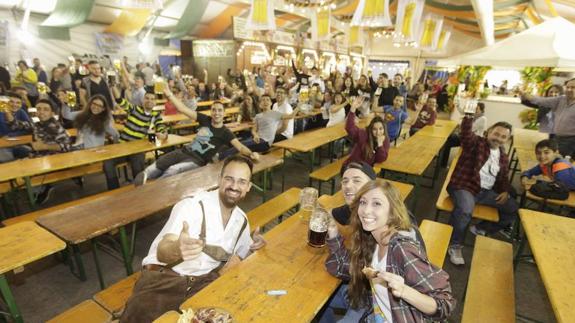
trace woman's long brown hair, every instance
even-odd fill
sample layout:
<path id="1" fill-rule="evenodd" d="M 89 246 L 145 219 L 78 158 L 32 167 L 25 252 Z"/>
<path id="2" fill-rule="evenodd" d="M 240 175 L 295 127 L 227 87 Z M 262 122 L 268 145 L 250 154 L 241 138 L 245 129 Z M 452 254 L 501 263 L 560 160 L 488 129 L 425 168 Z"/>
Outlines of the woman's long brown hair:
<path id="1" fill-rule="evenodd" d="M 97 94 L 90 97 L 89 101 L 80 114 L 78 114 L 74 121 L 74 125 L 79 131 L 83 126 L 88 126 L 92 131 L 98 135 L 104 133 L 106 124 L 109 122 L 111 115 L 110 111 L 110 107 L 108 106 L 107 101 L 103 95 Z M 97 115 L 93 114 L 90 108 L 91 105 L 94 100 L 100 100 L 104 106 L 104 111 Z"/>
<path id="2" fill-rule="evenodd" d="M 386 123 L 380 116 L 375 116 L 370 122 L 366 129 L 368 138 L 368 143 L 364 146 L 363 153 L 364 160 L 367 162 L 372 159 L 375 153 L 377 146 L 377 138 L 373 134 L 373 129 L 374 125 L 378 122 L 382 124 L 384 129 L 384 133 L 386 137 L 388 136 Z"/>
<path id="3" fill-rule="evenodd" d="M 352 230 L 350 256 L 350 274 L 351 278 L 348 293 L 352 308 L 358 308 L 366 305 L 365 301 L 368 296 L 371 289 L 368 280 L 362 272 L 363 268 L 371 265 L 373 255 L 377 242 L 371 232 L 364 230 L 358 215 L 359 202 L 362 196 L 371 190 L 378 189 L 382 190 L 389 203 L 388 225 L 389 229 L 386 235 L 390 235 L 399 230 L 408 230 L 412 227 L 407 209 L 398 190 L 388 181 L 383 179 L 377 179 L 368 182 L 359 190 L 351 206 L 352 212 L 350 225 Z"/>

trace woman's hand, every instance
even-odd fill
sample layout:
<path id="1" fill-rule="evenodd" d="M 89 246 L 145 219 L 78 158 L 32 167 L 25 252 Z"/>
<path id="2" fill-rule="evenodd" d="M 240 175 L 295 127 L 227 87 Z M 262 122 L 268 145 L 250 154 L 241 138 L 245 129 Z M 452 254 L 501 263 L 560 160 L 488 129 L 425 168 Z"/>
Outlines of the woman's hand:
<path id="1" fill-rule="evenodd" d="M 392 293 L 395 297 L 401 298 L 403 297 L 406 285 L 405 286 L 404 278 L 398 275 L 392 273 L 386 272 L 381 272 L 377 275 L 376 279 L 382 279 L 386 284 L 388 289 L 390 289 Z"/>
<path id="2" fill-rule="evenodd" d="M 377 136 L 377 146 L 379 147 L 383 146 L 383 145 L 385 141 L 386 136 L 382 134 L 382 135 Z"/>

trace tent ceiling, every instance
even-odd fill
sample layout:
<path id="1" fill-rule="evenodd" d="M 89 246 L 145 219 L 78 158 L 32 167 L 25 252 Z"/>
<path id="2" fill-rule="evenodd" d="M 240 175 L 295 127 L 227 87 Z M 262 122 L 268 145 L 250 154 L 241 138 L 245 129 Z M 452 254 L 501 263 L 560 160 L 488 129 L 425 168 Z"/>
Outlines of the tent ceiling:
<path id="1" fill-rule="evenodd" d="M 529 21 L 525 13 L 527 5 L 533 5 L 537 13 L 545 18 L 551 16 L 546 0 L 495 0 L 494 9 L 496 37 L 503 38 L 526 28 L 524 21 Z M 456 30 L 480 39 L 480 28 L 470 0 L 426 0 L 426 10 L 444 15 L 446 25 L 450 25 Z M 250 0 L 211 0 L 199 23 L 190 31 L 189 35 L 199 37 L 205 34 L 214 37 L 213 33 L 207 33 L 206 29 L 214 19 L 226 19 L 230 12 L 227 8 L 240 5 L 244 7 L 231 11 L 237 14 L 245 16 L 248 10 Z M 110 25 L 120 14 L 123 7 L 123 0 L 97 0 L 87 21 Z M 177 23 L 188 2 L 193 0 L 163 0 L 164 8 L 155 23 L 154 28 L 165 31 L 170 31 Z M 283 16 L 290 16 L 279 25 L 286 29 L 297 29 L 310 23 L 304 16 L 310 9 L 296 9 L 295 12 L 276 12 L 276 17 L 283 19 Z M 336 0 L 337 8 L 332 12 L 337 19 L 344 22 L 349 21 L 359 0 Z M 575 0 L 552 0 L 553 5 L 559 15 L 575 23 Z M 29 0 L 31 4 L 31 11 L 38 14 L 47 15 L 54 9 L 57 0 Z M 0 9 L 14 8 L 23 10 L 24 0 L 1 0 Z M 390 8 L 394 16 L 398 0 L 391 0 Z M 283 0 L 275 0 L 277 5 L 284 4 Z"/>

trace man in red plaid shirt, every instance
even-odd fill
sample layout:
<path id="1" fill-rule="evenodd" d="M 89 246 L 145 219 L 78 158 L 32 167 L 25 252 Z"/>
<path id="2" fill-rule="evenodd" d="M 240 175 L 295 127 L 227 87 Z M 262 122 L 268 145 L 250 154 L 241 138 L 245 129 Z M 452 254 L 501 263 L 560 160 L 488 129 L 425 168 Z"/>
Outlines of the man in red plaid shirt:
<path id="1" fill-rule="evenodd" d="M 503 146 L 511 136 L 512 126 L 506 122 L 497 122 L 487 130 L 486 137 L 477 136 L 472 131 L 473 116 L 467 113 L 461 124 L 461 144 L 462 152 L 450 180 L 447 190 L 451 197 L 454 204 L 454 209 L 451 215 L 449 223 L 453 226 L 453 231 L 448 252 L 452 263 L 456 265 L 464 265 L 465 261 L 462 255 L 462 249 L 465 229 L 470 223 L 475 204 L 482 204 L 497 208 L 499 215 L 499 222 L 482 221 L 475 226 L 471 226 L 470 231 L 475 234 L 486 235 L 495 233 L 510 226 L 517 215 L 518 206 L 515 200 L 508 195 L 510 184 L 508 178 L 508 167 L 509 161 Z"/>

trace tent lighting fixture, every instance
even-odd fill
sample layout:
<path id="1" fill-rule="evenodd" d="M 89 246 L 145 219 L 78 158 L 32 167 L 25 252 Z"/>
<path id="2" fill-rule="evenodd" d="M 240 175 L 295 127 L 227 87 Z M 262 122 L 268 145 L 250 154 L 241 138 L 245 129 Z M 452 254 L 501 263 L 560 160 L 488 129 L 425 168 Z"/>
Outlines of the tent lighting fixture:
<path id="1" fill-rule="evenodd" d="M 306 54 L 304 53 L 312 54 L 317 62 L 318 58 L 318 55 L 316 51 L 314 50 L 308 49 L 304 49 L 303 48 L 302 53 Z"/>
<path id="2" fill-rule="evenodd" d="M 267 60 L 271 60 L 271 56 L 268 51 L 267 47 L 262 43 L 260 42 L 244 41 L 241 46 L 237 53 L 237 56 L 240 56 L 246 46 L 254 47 L 258 47 L 262 50 L 261 51 L 265 56 Z"/>

